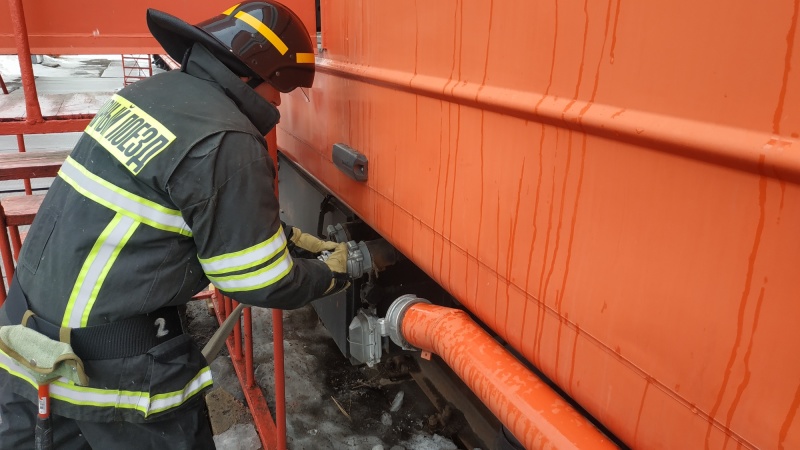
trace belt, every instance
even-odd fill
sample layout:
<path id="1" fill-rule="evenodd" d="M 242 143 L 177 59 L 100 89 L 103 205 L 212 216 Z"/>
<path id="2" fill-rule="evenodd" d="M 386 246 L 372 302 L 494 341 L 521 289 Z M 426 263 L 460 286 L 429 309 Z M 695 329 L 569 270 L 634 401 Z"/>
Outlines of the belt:
<path id="1" fill-rule="evenodd" d="M 163 308 L 148 314 L 139 315 L 111 323 L 71 329 L 69 342 L 77 356 L 84 360 L 98 360 L 130 357 L 146 353 L 154 347 L 183 333 L 177 307 L 172 306 Z M 15 276 L 10 285 L 8 295 L 3 307 L 12 324 L 20 324 L 26 311 L 31 308 Z M 31 316 L 27 322 L 27 326 L 55 340 L 60 340 L 61 327 L 51 323 L 38 316 Z"/>

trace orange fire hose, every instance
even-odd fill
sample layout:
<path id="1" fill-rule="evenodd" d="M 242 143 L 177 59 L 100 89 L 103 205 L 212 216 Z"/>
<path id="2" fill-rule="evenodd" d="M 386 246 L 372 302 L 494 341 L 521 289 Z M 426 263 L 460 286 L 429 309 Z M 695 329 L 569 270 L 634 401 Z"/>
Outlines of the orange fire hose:
<path id="1" fill-rule="evenodd" d="M 617 447 L 584 417 L 567 403 L 543 381 L 532 373 L 484 331 L 463 311 L 420 302 L 407 302 L 405 310 L 398 314 L 398 330 L 407 343 L 422 350 L 434 353 L 441 357 L 527 449 L 611 449 Z"/>

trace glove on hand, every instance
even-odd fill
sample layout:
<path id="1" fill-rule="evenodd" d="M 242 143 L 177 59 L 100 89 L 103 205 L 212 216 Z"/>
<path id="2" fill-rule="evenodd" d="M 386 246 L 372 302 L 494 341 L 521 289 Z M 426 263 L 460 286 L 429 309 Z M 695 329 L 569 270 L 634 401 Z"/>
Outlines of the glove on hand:
<path id="1" fill-rule="evenodd" d="M 317 254 L 323 251 L 332 251 L 336 250 L 338 244 L 336 242 L 328 241 L 324 241 L 310 234 L 302 232 L 298 227 L 292 227 L 292 232 L 291 241 L 298 247 L 314 254 Z M 345 248 L 345 260 L 346 262 L 347 253 Z"/>
<path id="2" fill-rule="evenodd" d="M 334 245 L 332 249 L 333 251 L 324 262 L 330 268 L 332 272 L 336 273 L 347 274 L 347 263 L 348 251 L 346 243 L 340 243 L 328 242 Z"/>
<path id="3" fill-rule="evenodd" d="M 348 251 L 346 243 L 334 243 L 334 250 L 327 259 L 325 263 L 333 273 L 333 278 L 329 287 L 325 292 L 324 295 L 330 295 L 341 291 L 350 286 L 349 277 L 347 274 L 347 263 Z"/>

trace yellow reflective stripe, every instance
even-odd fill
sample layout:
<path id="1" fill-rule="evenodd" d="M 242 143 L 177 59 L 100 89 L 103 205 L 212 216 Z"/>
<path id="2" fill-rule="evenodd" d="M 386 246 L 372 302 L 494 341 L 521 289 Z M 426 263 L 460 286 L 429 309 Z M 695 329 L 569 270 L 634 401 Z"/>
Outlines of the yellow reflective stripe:
<path id="1" fill-rule="evenodd" d="M 299 63 L 315 63 L 315 57 L 314 53 L 297 53 L 296 56 L 296 62 Z"/>
<path id="2" fill-rule="evenodd" d="M 18 365 L 9 358 L 5 353 L 0 350 L 0 368 L 4 369 L 11 375 L 21 379 L 26 382 L 30 384 L 33 388 L 38 388 L 38 383 L 27 373 L 21 370 Z M 14 367 L 11 366 L 12 363 Z M 59 382 L 56 381 L 52 383 Z"/>
<path id="3" fill-rule="evenodd" d="M 97 239 L 84 262 L 71 292 L 61 326 L 75 328 L 87 326 L 88 317 L 100 288 L 111 266 L 124 246 L 140 223 L 118 213 L 106 227 Z"/>
<path id="4" fill-rule="evenodd" d="M 81 387 L 76 385 L 59 382 L 51 383 L 50 390 L 50 397 L 78 406 L 105 407 L 112 407 L 137 410 L 147 417 L 148 412 L 149 394 L 142 392 L 135 392 L 112 390 L 104 390 L 101 392 L 95 392 L 100 390 Z M 87 400 L 80 400 L 81 397 Z"/>
<path id="5" fill-rule="evenodd" d="M 180 211 L 163 206 L 155 202 L 124 190 L 96 175 L 84 167 L 70 156 L 68 156 L 65 162 L 66 163 L 78 170 L 84 175 L 92 180 L 117 193 L 124 196 L 133 201 L 141 204 L 146 207 L 165 214 L 182 218 Z"/>
<path id="6" fill-rule="evenodd" d="M 187 236 L 192 236 L 191 230 L 182 217 L 180 211 L 168 208 L 152 201 L 126 191 L 90 172 L 79 163 L 69 156 L 57 175 L 86 197 L 116 212 L 127 216 L 139 222 L 144 223 L 155 228 L 178 233 Z"/>
<path id="7" fill-rule="evenodd" d="M 186 385 L 183 389 L 176 391 L 151 397 L 148 392 L 121 391 L 115 390 L 105 390 L 93 388 L 87 388 L 57 381 L 51 384 L 51 397 L 79 406 L 112 407 L 137 410 L 146 416 L 177 407 L 205 388 L 213 384 L 212 378 L 209 367 L 204 367 Z"/>
<path id="8" fill-rule="evenodd" d="M 209 367 L 205 367 L 185 386 L 183 390 L 174 392 L 155 395 L 150 400 L 150 404 L 148 410 L 148 414 L 153 414 L 167 410 L 183 403 L 190 398 L 203 389 L 213 384 Z"/>
<path id="9" fill-rule="evenodd" d="M 288 51 L 287 45 L 270 29 L 260 21 L 253 16 L 243 11 L 240 11 L 236 13 L 234 17 L 245 22 L 260 33 L 263 36 L 283 55 Z"/>
<path id="10" fill-rule="evenodd" d="M 79 327 L 87 327 L 89 316 L 101 288 L 110 270 L 117 258 L 119 254 L 135 231 L 139 227 L 139 222 L 135 222 L 130 224 L 121 239 L 117 242 L 105 263 L 99 276 L 95 283 L 83 312 Z"/>
<path id="11" fill-rule="evenodd" d="M 228 9 L 221 14 L 225 15 L 229 15 L 241 4 L 236 4 Z"/>
<path id="12" fill-rule="evenodd" d="M 251 291 L 263 288 L 273 284 L 279 281 L 289 273 L 293 266 L 293 262 L 287 250 L 286 249 L 279 259 L 267 266 L 256 271 L 242 274 L 220 277 L 216 277 L 208 276 L 208 278 L 216 287 L 227 292 Z"/>
<path id="13" fill-rule="evenodd" d="M 140 411 L 146 418 L 150 415 L 180 406 L 203 389 L 213 384 L 210 368 L 206 366 L 202 369 L 180 390 L 151 396 L 149 392 L 91 388 L 78 386 L 68 381 L 63 377 L 50 383 L 50 396 L 55 399 L 78 406 L 105 407 L 114 407 L 122 409 L 130 409 Z M 0 369 L 6 370 L 9 374 L 29 383 L 34 390 L 38 385 L 34 379 L 12 359 L 0 350 Z"/>
<path id="14" fill-rule="evenodd" d="M 284 232 L 281 225 L 275 234 L 265 241 L 240 251 L 225 254 L 205 259 L 198 257 L 206 275 L 243 270 L 256 266 L 267 261 L 285 249 L 287 245 Z"/>

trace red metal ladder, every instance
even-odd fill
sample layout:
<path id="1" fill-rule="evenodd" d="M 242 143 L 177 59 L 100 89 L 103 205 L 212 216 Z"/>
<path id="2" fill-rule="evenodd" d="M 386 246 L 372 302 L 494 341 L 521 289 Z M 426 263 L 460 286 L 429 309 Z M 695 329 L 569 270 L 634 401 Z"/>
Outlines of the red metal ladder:
<path id="1" fill-rule="evenodd" d="M 121 54 L 122 61 L 123 79 L 124 86 L 126 86 L 142 79 L 152 76 L 152 62 L 150 54 Z"/>

